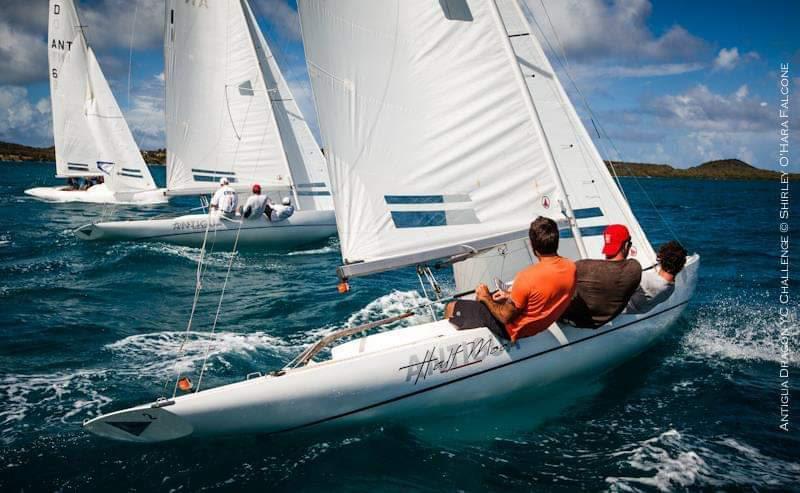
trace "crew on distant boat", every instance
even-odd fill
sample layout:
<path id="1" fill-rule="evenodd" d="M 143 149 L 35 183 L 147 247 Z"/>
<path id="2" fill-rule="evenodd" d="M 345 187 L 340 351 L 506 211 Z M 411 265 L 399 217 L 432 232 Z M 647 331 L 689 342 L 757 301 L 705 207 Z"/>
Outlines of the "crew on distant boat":
<path id="1" fill-rule="evenodd" d="M 79 190 L 79 186 L 78 181 L 76 178 L 72 177 L 68 177 L 67 180 L 67 190 L 74 191 Z"/>
<path id="2" fill-rule="evenodd" d="M 575 297 L 564 314 L 563 320 L 574 326 L 584 328 L 598 328 L 614 318 L 624 310 L 640 283 L 642 275 L 641 265 L 636 259 L 627 259 L 632 245 L 630 234 L 626 226 L 619 224 L 608 225 L 604 232 L 604 247 L 602 251 L 607 259 L 583 259 L 576 262 L 577 272 L 577 285 Z"/>
<path id="3" fill-rule="evenodd" d="M 221 187 L 214 193 L 209 206 L 211 210 L 217 210 L 227 217 L 234 217 L 237 209 L 238 202 L 238 198 L 235 190 L 229 185 L 229 181 L 226 177 L 222 177 L 219 182 Z"/>
<path id="4" fill-rule="evenodd" d="M 240 212 L 243 218 L 248 219 L 257 219 L 262 217 L 262 215 L 266 213 L 269 218 L 271 210 L 268 204 L 268 197 L 265 195 L 261 195 L 261 188 L 259 184 L 254 184 L 252 187 L 252 195 L 247 200 Z"/>
<path id="5" fill-rule="evenodd" d="M 645 313 L 649 311 L 655 306 L 668 299 L 675 289 L 675 278 L 685 265 L 688 253 L 679 242 L 673 240 L 662 245 L 659 249 L 657 256 L 658 264 L 653 269 L 643 272 L 640 285 L 636 290 L 630 300 L 625 311 L 627 313 Z"/>
<path id="6" fill-rule="evenodd" d="M 87 190 L 93 186 L 94 184 L 92 177 L 85 177 L 83 180 L 83 184 L 80 189 L 83 190 Z"/>
<path id="7" fill-rule="evenodd" d="M 272 209 L 269 215 L 271 222 L 277 222 L 285 220 L 292 216 L 294 212 L 294 208 L 291 202 L 291 198 L 287 196 L 282 199 L 282 203 L 279 205 L 269 203 L 269 207 Z"/>
<path id="8" fill-rule="evenodd" d="M 539 217 L 530 225 L 529 235 L 533 251 L 539 261 L 516 274 L 511 292 L 500 290 L 491 295 L 486 285 L 480 284 L 476 289 L 476 301 L 463 300 L 448 303 L 444 315 L 460 329 L 486 327 L 499 337 L 513 341 L 534 335 L 546 329 L 561 316 L 568 306 L 574 294 L 576 282 L 576 266 L 572 261 L 558 255 L 559 233 L 557 225 L 551 218 Z"/>

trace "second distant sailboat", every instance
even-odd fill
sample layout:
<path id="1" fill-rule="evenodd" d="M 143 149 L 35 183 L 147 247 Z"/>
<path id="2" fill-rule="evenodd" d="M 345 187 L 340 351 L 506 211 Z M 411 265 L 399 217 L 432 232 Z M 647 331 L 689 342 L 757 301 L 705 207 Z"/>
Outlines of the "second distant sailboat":
<path id="1" fill-rule="evenodd" d="M 165 26 L 165 60 L 167 131 L 167 195 L 203 195 L 215 192 L 220 178 L 226 178 L 238 193 L 246 193 L 255 182 L 277 203 L 284 195 L 291 198 L 297 211 L 287 220 L 273 222 L 266 217 L 244 220 L 217 214 L 194 214 L 162 219 L 104 222 L 85 225 L 75 231 L 84 240 L 147 240 L 200 247 L 205 239 L 220 245 L 234 243 L 287 248 L 318 242 L 334 234 L 336 229 L 325 159 L 298 107 L 246 0 L 230 0 L 219 2 L 190 2 L 167 0 Z"/>

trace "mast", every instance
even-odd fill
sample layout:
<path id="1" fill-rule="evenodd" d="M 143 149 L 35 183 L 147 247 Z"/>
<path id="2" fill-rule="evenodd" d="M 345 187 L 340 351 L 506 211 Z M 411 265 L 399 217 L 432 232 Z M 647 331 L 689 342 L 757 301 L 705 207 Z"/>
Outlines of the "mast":
<path id="1" fill-rule="evenodd" d="M 588 257 L 581 233 L 574 216 L 572 207 L 560 173 L 554 159 L 552 148 L 548 138 L 543 129 L 543 125 L 537 109 L 528 90 L 521 70 L 517 62 L 513 47 L 510 42 L 506 28 L 495 0 L 489 0 L 494 19 L 503 38 L 503 43 L 506 53 L 512 62 L 514 73 L 524 100 L 534 122 L 537 136 L 544 144 L 545 151 L 544 155 L 549 168 L 555 177 L 558 190 L 563 197 L 562 212 L 566 215 L 579 252 L 582 258 Z"/>

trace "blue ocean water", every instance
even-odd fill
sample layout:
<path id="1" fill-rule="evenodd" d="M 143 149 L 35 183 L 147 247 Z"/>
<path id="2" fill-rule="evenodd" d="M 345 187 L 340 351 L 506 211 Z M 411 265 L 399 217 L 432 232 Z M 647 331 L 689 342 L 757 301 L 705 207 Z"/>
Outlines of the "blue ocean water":
<path id="1" fill-rule="evenodd" d="M 168 206 L 137 210 L 78 204 L 48 204 L 23 196 L 24 189 L 36 184 L 55 184 L 52 164 L 0 164 L 0 431 L 0 490 L 225 490 L 472 491 L 637 491 L 702 490 L 800 491 L 800 406 L 793 401 L 790 433 L 778 429 L 780 389 L 777 296 L 778 282 L 777 183 L 733 182 L 622 179 L 632 206 L 654 244 L 672 238 L 640 189 L 641 184 L 684 243 L 703 257 L 696 298 L 660 345 L 582 389 L 567 389 L 553 402 L 524 402 L 511 409 L 483 409 L 455 422 L 445 419 L 434 426 L 375 426 L 328 433 L 310 433 L 273 438 L 241 437 L 140 446 L 112 443 L 86 434 L 79 425 L 85 418 L 155 399 L 176 365 L 188 374 L 198 371 L 208 344 L 212 344 L 206 386 L 235 382 L 251 371 L 277 369 L 323 333 L 344 323 L 373 320 L 401 312 L 421 301 L 414 271 L 402 271 L 354 281 L 351 294 L 338 295 L 334 270 L 340 261 L 336 240 L 302 251 L 277 254 L 247 251 L 235 257 L 219 325 L 213 338 L 208 334 L 230 253 L 213 252 L 192 338 L 181 355 L 178 348 L 191 306 L 198 250 L 158 244 L 100 244 L 79 242 L 71 233 L 72 228 L 102 217 L 141 217 L 197 205 L 187 198 Z M 800 378 L 796 306 L 794 301 L 790 369 L 792 390 Z M 157 181 L 164 182 L 163 168 L 154 168 Z"/>

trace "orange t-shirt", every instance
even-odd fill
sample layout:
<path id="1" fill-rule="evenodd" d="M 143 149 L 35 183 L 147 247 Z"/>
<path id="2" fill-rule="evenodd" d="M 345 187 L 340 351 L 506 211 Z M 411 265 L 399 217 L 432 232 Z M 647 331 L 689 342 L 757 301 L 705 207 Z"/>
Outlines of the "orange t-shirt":
<path id="1" fill-rule="evenodd" d="M 575 263 L 568 259 L 558 256 L 542 257 L 539 262 L 523 270 L 516 275 L 510 295 L 512 301 L 518 309 L 522 310 L 521 314 L 506 325 L 506 329 L 512 341 L 534 335 L 546 329 L 561 316 L 568 306 L 574 293 L 576 284 L 576 268 Z"/>

